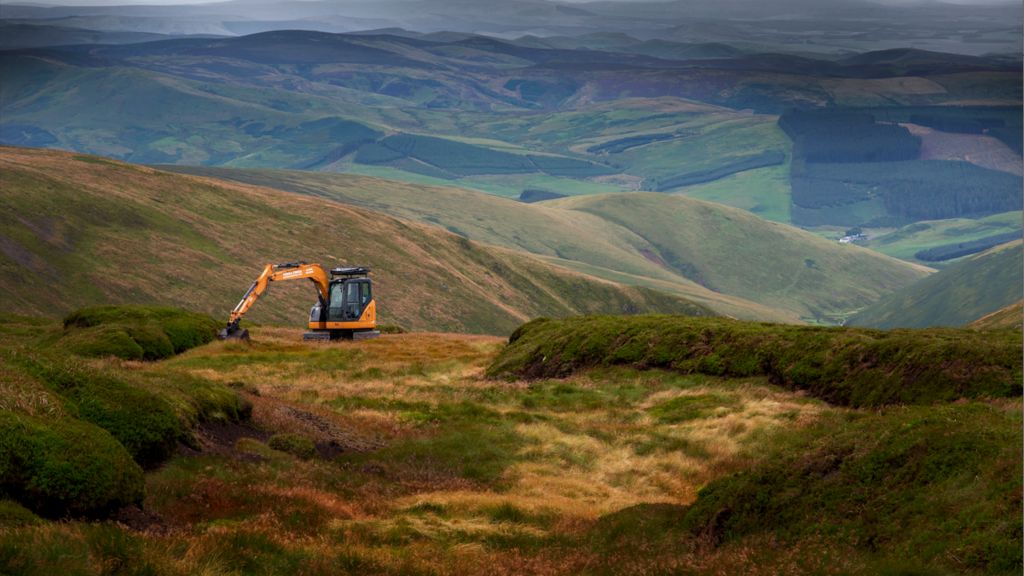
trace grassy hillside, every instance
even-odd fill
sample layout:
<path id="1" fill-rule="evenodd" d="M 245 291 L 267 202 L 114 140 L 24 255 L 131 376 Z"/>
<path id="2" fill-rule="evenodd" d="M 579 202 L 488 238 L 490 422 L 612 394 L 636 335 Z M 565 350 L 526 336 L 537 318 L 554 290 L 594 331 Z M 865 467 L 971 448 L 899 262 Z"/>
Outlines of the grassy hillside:
<path id="1" fill-rule="evenodd" d="M 1021 503 L 1021 405 L 1019 400 L 955 403 L 931 407 L 893 407 L 870 412 L 836 412 L 825 414 L 810 426 L 778 434 L 747 470 L 712 481 L 701 490 L 693 506 L 641 505 L 601 518 L 589 546 L 602 551 L 598 566 L 629 562 L 624 569 L 594 570 L 595 574 L 643 574 L 674 573 L 681 564 L 695 573 L 794 574 L 960 574 L 1013 575 L 1021 570 L 1019 511 Z M 630 551 L 644 549 L 642 559 Z"/>
<path id="2" fill-rule="evenodd" d="M 1024 327 L 1024 299 L 1015 303 L 988 314 L 970 323 L 969 327 L 977 329 L 986 330 L 1009 328 L 1020 330 Z"/>
<path id="3" fill-rule="evenodd" d="M 874 301 L 880 295 L 926 275 L 926 269 L 911 266 L 860 248 L 835 244 L 798 229 L 762 220 L 747 212 L 675 196 L 639 194 L 635 195 L 604 195 L 562 199 L 549 203 L 555 207 L 593 214 L 632 231 L 654 247 L 656 257 L 678 273 L 713 290 L 752 300 L 766 305 L 795 311 L 803 318 L 834 322 L 851 310 Z"/>
<path id="4" fill-rule="evenodd" d="M 207 168 L 174 168 L 194 173 L 226 178 L 328 198 L 443 227 L 474 240 L 515 248 L 552 258 L 559 263 L 619 282 L 633 283 L 678 293 L 734 317 L 790 321 L 799 318 L 815 321 L 832 322 L 890 292 L 925 275 L 929 270 L 855 247 L 838 245 L 788 226 L 762 220 L 744 211 L 673 195 L 646 193 L 594 195 L 528 205 L 463 189 L 414 186 L 348 175 L 277 171 L 243 171 Z"/>
<path id="5" fill-rule="evenodd" d="M 960 261 L 919 282 L 883 298 L 850 318 L 849 325 L 887 328 L 892 327 L 961 326 L 1020 300 L 1024 283 L 1024 254 L 1021 240 L 1000 246 Z"/>
<path id="6" fill-rule="evenodd" d="M 0 283 L 5 294 L 0 310 L 23 314 L 59 315 L 83 305 L 129 302 L 181 305 L 223 318 L 266 263 L 301 259 L 333 264 L 366 265 L 372 267 L 383 320 L 411 328 L 501 333 L 536 315 L 557 316 L 599 311 L 632 313 L 651 310 L 708 313 L 705 309 L 680 298 L 642 288 L 625 287 L 547 265 L 532 257 L 478 244 L 437 228 L 413 224 L 362 209 L 307 196 L 176 175 L 92 157 L 36 150 L 4 148 L 0 156 L 4 193 L 0 200 Z M 253 311 L 251 320 L 303 325 L 315 296 L 308 283 L 275 285 Z"/>

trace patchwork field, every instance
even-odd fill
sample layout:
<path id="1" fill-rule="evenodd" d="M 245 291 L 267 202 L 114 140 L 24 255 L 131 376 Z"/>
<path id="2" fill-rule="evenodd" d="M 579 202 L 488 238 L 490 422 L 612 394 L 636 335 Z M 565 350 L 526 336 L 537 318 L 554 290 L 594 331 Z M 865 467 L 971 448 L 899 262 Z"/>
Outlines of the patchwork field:
<path id="1" fill-rule="evenodd" d="M 956 261 L 963 256 L 954 253 L 952 258 L 940 261 L 927 262 L 917 258 L 917 254 L 931 250 L 940 250 L 946 247 L 954 248 L 961 244 L 974 242 L 985 243 L 989 239 L 1000 238 L 1013 232 L 1020 236 L 1024 213 L 1018 211 L 1003 213 L 976 219 L 953 219 L 917 222 L 883 234 L 876 235 L 869 239 L 866 246 L 872 249 L 904 260 L 915 261 L 934 267 L 946 266 Z M 979 252 L 986 248 L 980 246 L 974 251 Z"/>

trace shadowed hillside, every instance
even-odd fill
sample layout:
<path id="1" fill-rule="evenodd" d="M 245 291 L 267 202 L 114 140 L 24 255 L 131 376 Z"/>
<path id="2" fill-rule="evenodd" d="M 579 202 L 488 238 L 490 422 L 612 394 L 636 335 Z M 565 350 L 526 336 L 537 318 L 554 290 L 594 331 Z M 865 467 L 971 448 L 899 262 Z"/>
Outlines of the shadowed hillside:
<path id="1" fill-rule="evenodd" d="M 884 298 L 852 317 L 849 321 L 850 325 L 886 328 L 899 327 L 962 326 L 1020 300 L 1024 284 L 1024 254 L 1021 240 L 999 246 L 951 265 L 932 276 Z"/>

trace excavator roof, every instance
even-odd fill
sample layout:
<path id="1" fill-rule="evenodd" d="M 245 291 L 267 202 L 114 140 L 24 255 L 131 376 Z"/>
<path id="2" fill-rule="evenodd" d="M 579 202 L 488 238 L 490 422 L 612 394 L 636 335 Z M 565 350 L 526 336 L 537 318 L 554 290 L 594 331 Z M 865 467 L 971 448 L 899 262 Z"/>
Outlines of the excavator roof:
<path id="1" fill-rule="evenodd" d="M 331 276 L 362 276 L 366 275 L 370 272 L 370 268 L 366 267 L 339 267 L 337 268 L 332 268 L 330 271 Z"/>

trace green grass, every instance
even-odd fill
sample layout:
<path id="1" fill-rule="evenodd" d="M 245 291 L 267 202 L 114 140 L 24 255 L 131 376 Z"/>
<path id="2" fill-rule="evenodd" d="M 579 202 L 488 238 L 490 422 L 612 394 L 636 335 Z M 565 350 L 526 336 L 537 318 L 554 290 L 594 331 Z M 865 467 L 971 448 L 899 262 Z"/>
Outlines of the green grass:
<path id="1" fill-rule="evenodd" d="M 122 505 L 140 502 L 144 494 L 142 471 L 118 440 L 97 426 L 79 420 L 63 419 L 57 421 L 2 411 L 0 418 L 0 488 L 3 494 L 39 514 L 58 517 L 68 514 L 103 514 Z"/>
<path id="2" fill-rule="evenodd" d="M 99 370 L 70 361 L 41 359 L 28 365 L 29 371 L 48 384 L 55 393 L 64 399 L 66 408 L 78 418 L 104 429 L 116 438 L 140 464 L 154 464 L 167 458 L 173 450 L 178 440 L 186 438 L 185 423 L 179 420 L 168 402 L 152 391 L 129 382 L 106 370 Z"/>
<path id="3" fill-rule="evenodd" d="M 964 326 L 983 316 L 1015 303 L 1021 299 L 1024 282 L 1024 269 L 1022 243 L 1018 241 L 993 248 L 985 252 L 965 258 L 920 281 L 881 299 L 850 318 L 850 325 L 887 328 L 898 327 Z"/>
<path id="4" fill-rule="evenodd" d="M 749 211 L 764 219 L 784 223 L 790 223 L 790 190 L 788 165 L 758 169 L 732 175 L 709 183 L 690 186 L 679 189 L 674 193 L 701 200 L 723 204 Z"/>
<path id="5" fill-rule="evenodd" d="M 720 414 L 723 410 L 728 411 L 738 405 L 738 399 L 720 394 L 699 394 L 693 395 L 681 396 L 654 406 L 649 410 L 650 414 L 662 422 L 673 424 L 709 417 L 716 414 Z"/>
<path id="6" fill-rule="evenodd" d="M 3 495 L 47 516 L 106 514 L 120 506 L 141 501 L 144 491 L 140 466 L 152 467 L 167 460 L 180 442 L 197 447 L 192 430 L 204 421 L 237 421 L 247 419 L 252 408 L 229 388 L 195 376 L 158 368 L 132 368 L 77 358 L 73 351 L 53 343 L 62 341 L 64 330 L 58 322 L 8 318 L 0 337 L 0 373 L 4 376 L 6 401 L 0 407 L 0 463 Z M 153 310 L 129 309 L 102 308 L 70 315 L 71 324 L 115 319 L 127 331 L 153 320 Z M 187 322 L 170 331 L 183 346 L 191 342 Z M 163 317 L 178 321 L 191 316 L 175 310 L 159 310 Z"/>
<path id="7" fill-rule="evenodd" d="M 442 403 L 436 404 L 396 402 L 368 403 L 364 401 L 359 404 L 397 412 L 403 420 L 423 430 L 423 436 L 411 438 L 370 454 L 343 456 L 344 461 L 396 470 L 420 470 L 419 474 L 455 478 L 493 487 L 506 486 L 510 479 L 503 476 L 506 469 L 521 458 L 521 448 L 528 443 L 515 432 L 513 419 L 475 402 Z M 353 406 L 352 400 L 344 400 L 340 405 Z"/>
<path id="8" fill-rule="evenodd" d="M 792 312 L 809 321 L 824 323 L 838 323 L 847 315 L 875 301 L 882 295 L 907 285 L 925 275 L 925 270 L 907 266 L 902 262 L 856 247 L 829 242 L 805 231 L 760 219 L 747 212 L 673 195 L 649 193 L 636 193 L 565 198 L 545 203 L 547 207 L 588 213 L 628 230 L 644 239 L 652 256 L 680 275 L 713 290 Z"/>
<path id="9" fill-rule="evenodd" d="M 280 433 L 272 436 L 268 439 L 267 445 L 272 449 L 287 453 L 300 458 L 307 459 L 314 457 L 316 454 L 316 448 L 312 440 L 299 434 L 285 433 Z"/>
<path id="10" fill-rule="evenodd" d="M 723 114 L 718 116 L 710 115 L 702 119 L 703 124 L 694 127 L 699 131 L 697 135 L 676 140 L 655 143 L 626 151 L 616 157 L 616 161 L 628 163 L 627 172 L 641 177 L 663 179 L 683 173 L 718 168 L 751 155 L 771 151 L 788 152 L 790 145 L 783 132 L 776 126 L 773 117 L 757 116 L 743 117 Z M 684 163 L 679 162 L 680 158 L 686 159 Z"/>
<path id="11" fill-rule="evenodd" d="M 800 566 L 796 573 L 865 574 L 1016 574 L 1021 567 L 1019 508 L 1021 504 L 1021 415 L 1019 403 L 962 403 L 928 407 L 895 407 L 869 413 L 833 412 L 810 426 L 782 433 L 743 471 L 709 482 L 691 506 L 643 504 L 602 517 L 592 530 L 586 544 L 599 552 L 598 567 L 627 562 L 625 571 L 597 568 L 591 574 L 671 573 L 686 565 L 695 573 L 737 572 L 778 573 Z"/>
<path id="12" fill-rule="evenodd" d="M 883 331 L 760 324 L 722 319 L 702 319 L 661 316 L 644 316 L 631 318 L 597 317 L 556 320 L 539 319 L 523 326 L 510 337 L 510 342 L 487 371 L 492 377 L 513 376 L 532 378 L 563 377 L 588 367 L 622 365 L 644 368 L 666 368 L 686 374 L 693 373 L 735 377 L 764 375 L 777 384 L 805 392 L 834 404 L 853 406 L 878 406 L 900 403 L 918 404 L 951 401 L 960 398 L 1012 397 L 1021 395 L 1021 335 L 1014 331 L 979 332 L 971 330 Z M 655 416 L 685 420 L 688 415 L 718 405 L 728 406 L 727 398 L 694 398 L 655 408 Z"/>
<path id="13" fill-rule="evenodd" d="M 0 500 L 0 528 L 19 528 L 29 526 L 37 525 L 41 523 L 41 519 L 29 510 L 17 503 L 11 500 Z"/>
<path id="14" fill-rule="evenodd" d="M 114 573 L 135 576 L 158 573 L 156 564 L 146 557 L 148 549 L 141 537 L 111 523 L 83 524 L 73 530 L 53 531 L 44 526 L 7 535 L 0 542 L 0 566 L 4 566 L 8 573 L 27 576 L 45 576 L 56 573 L 76 574 Z"/>
<path id="15" fill-rule="evenodd" d="M 142 531 L 108 521 L 42 521 L 22 505 L 0 499 L 0 569 L 6 573 L 133 573 L 163 576 L 220 572 L 327 574 L 435 574 L 440 569 L 462 574 L 638 574 L 806 573 L 863 575 L 909 573 L 1012 574 L 1018 565 L 1021 421 L 1019 399 L 973 400 L 865 409 L 836 408 L 769 383 L 769 376 L 733 377 L 728 370 L 750 365 L 740 357 L 753 340 L 772 350 L 785 350 L 785 336 L 798 335 L 810 365 L 821 359 L 812 349 L 815 335 L 852 334 L 882 338 L 882 333 L 674 319 L 702 324 L 693 333 L 701 348 L 722 353 L 703 366 L 727 375 L 682 374 L 680 365 L 661 370 L 619 364 L 584 366 L 567 379 L 485 380 L 480 373 L 498 348 L 499 339 L 479 336 L 402 334 L 359 343 L 302 344 L 299 329 L 256 328 L 253 345 L 211 343 L 171 360 L 131 364 L 129 373 L 160 389 L 169 378 L 186 390 L 202 376 L 244 387 L 256 405 L 253 424 L 263 431 L 201 453 L 185 453 L 146 473 L 145 515 L 157 523 Z M 620 361 L 638 355 L 664 359 L 682 350 L 680 331 L 660 321 L 636 340 L 619 318 L 581 328 L 580 355 L 611 349 Z M 280 418 L 294 409 L 355 437 L 377 440 L 372 447 L 344 451 L 330 458 L 310 457 L 316 429 L 300 433 Z M 23 319 L 0 323 L 0 342 L 5 346 L 41 345 L 60 325 Z M 919 345 L 926 334 L 947 347 L 941 331 L 893 333 Z M 1007 331 L 976 339 L 955 335 L 966 346 L 1009 338 Z M 722 327 L 733 327 L 733 349 L 722 350 Z M 114 369 L 118 360 L 90 360 L 93 369 Z M 930 348 L 911 359 L 934 363 Z M 955 352 L 980 367 L 969 353 Z"/>

